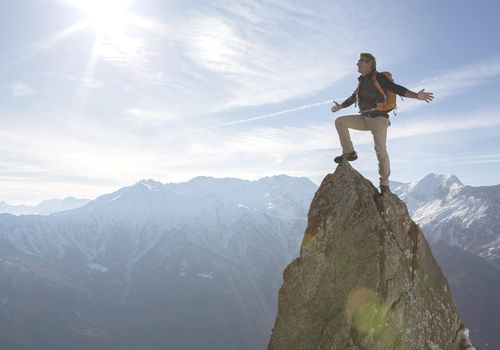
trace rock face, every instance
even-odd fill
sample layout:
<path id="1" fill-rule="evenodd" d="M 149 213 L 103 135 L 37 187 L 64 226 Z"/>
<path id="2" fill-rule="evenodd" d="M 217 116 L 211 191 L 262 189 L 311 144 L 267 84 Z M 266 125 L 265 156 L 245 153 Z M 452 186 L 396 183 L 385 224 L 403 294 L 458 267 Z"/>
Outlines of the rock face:
<path id="1" fill-rule="evenodd" d="M 419 228 L 411 219 L 404 203 L 394 194 L 381 196 L 373 185 L 347 163 L 341 163 L 333 173 L 326 176 L 312 201 L 308 216 L 308 225 L 301 245 L 300 254 L 283 272 L 283 284 L 279 290 L 278 313 L 267 350 L 402 349 L 472 349 L 468 334 L 452 301 L 447 281 L 433 256 L 429 246 Z"/>

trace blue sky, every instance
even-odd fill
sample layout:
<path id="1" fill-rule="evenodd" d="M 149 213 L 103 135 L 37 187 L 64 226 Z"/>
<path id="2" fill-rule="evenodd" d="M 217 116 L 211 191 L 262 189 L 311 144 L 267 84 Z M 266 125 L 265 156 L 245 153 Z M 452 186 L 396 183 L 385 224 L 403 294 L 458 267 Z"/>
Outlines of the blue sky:
<path id="1" fill-rule="evenodd" d="M 84 0 L 1 0 L 0 5 L 0 117 L 2 121 L 0 151 L 0 201 L 33 204 L 45 199 L 71 196 L 91 198 L 148 177 L 163 182 L 184 182 L 198 175 L 252 179 L 279 174 L 308 177 L 317 183 L 335 168 L 333 157 L 341 151 L 334 123 L 336 116 L 356 113 L 354 106 L 334 114 L 329 111 L 333 100 L 343 101 L 355 89 L 358 75 L 355 63 L 359 52 L 371 52 L 376 56 L 378 69 L 391 71 L 396 82 L 416 92 L 423 88 L 436 95 L 432 103 L 400 98 L 398 116 L 392 116 L 387 145 L 391 162 L 391 180 L 414 181 L 431 172 L 454 174 L 469 186 L 500 184 L 500 44 L 499 4 L 494 1 L 328 1 L 270 1 Z M 359 157 L 353 166 L 378 185 L 377 163 L 370 132 L 351 132 Z"/>

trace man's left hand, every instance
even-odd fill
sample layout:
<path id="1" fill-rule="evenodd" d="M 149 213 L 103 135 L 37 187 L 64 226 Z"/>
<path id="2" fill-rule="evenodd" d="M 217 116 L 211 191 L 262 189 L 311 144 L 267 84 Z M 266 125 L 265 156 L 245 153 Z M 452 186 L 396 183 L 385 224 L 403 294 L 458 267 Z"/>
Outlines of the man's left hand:
<path id="1" fill-rule="evenodd" d="M 420 100 L 426 101 L 428 103 L 433 100 L 433 93 L 424 92 L 425 89 L 421 89 L 417 94 L 417 99 Z"/>

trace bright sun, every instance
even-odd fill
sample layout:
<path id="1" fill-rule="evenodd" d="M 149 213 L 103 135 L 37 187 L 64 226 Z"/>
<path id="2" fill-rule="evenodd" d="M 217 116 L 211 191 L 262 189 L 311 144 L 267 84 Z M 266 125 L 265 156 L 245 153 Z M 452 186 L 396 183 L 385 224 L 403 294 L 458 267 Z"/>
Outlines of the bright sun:
<path id="1" fill-rule="evenodd" d="M 167 35 L 169 29 L 163 25 L 136 15 L 130 11 L 130 7 L 136 0 L 60 0 L 82 12 L 83 18 L 71 26 L 55 34 L 49 41 L 53 44 L 62 40 L 77 32 L 90 28 L 94 31 L 95 35 L 86 68 L 82 77 L 82 83 L 76 97 L 79 106 L 84 106 L 88 88 L 83 82 L 92 82 L 99 60 L 115 63 L 117 67 L 138 67 L 134 65 L 143 59 L 144 46 L 143 33 L 136 29 L 151 31 L 163 35 Z"/>
<path id="2" fill-rule="evenodd" d="M 85 13 L 87 22 L 95 29 L 97 35 L 102 36 L 111 36 L 123 33 L 129 21 L 130 16 L 127 10 L 129 6 L 134 0 L 70 0 L 71 4 L 77 7 Z"/>

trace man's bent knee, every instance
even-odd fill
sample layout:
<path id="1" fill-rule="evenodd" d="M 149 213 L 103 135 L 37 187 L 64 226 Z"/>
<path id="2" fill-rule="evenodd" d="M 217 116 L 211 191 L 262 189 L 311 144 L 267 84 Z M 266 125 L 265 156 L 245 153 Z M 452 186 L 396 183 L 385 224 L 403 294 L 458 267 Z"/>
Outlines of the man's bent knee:
<path id="1" fill-rule="evenodd" d="M 335 126 L 338 127 L 343 125 L 341 125 L 343 122 L 343 117 L 337 117 L 335 120 Z"/>

